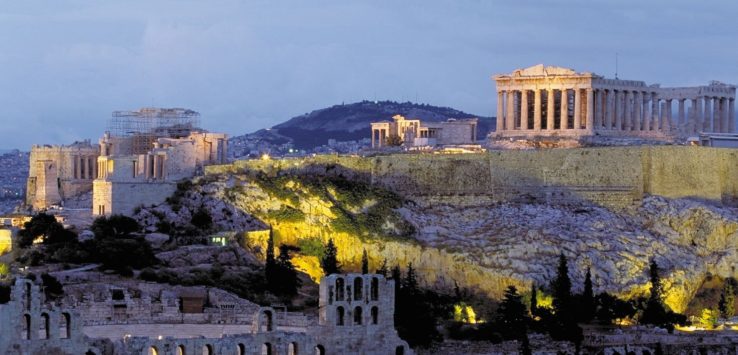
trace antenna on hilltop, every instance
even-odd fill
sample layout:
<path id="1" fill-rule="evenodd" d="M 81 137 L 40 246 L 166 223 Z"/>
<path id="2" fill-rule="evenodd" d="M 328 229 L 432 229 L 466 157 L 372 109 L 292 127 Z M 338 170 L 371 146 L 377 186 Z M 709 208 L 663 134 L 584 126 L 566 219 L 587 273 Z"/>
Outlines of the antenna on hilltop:
<path id="1" fill-rule="evenodd" d="M 616 51 L 615 56 L 615 79 L 618 79 L 618 54 Z"/>

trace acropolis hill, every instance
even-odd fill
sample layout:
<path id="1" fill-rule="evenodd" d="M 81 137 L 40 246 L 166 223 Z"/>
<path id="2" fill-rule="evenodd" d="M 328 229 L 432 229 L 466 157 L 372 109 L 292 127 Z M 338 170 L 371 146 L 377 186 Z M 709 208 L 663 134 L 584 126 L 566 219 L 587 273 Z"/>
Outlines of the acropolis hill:
<path id="1" fill-rule="evenodd" d="M 707 274 L 723 277 L 736 276 L 733 266 L 738 260 L 734 238 L 738 229 L 738 216 L 731 207 L 738 196 L 738 151 L 700 147 L 642 146 L 495 152 L 457 155 L 403 154 L 368 157 L 317 156 L 308 158 L 239 161 L 227 165 L 209 166 L 193 196 L 204 193 L 270 223 L 280 241 L 297 245 L 309 240 L 334 238 L 341 252 L 339 256 L 346 265 L 357 265 L 365 248 L 374 264 L 386 258 L 391 265 L 413 263 L 426 283 L 448 288 L 456 281 L 462 286 L 481 289 L 497 299 L 509 283 L 527 289 L 532 281 L 545 286 L 553 276 L 550 268 L 561 251 L 571 258 L 574 284 L 580 284 L 586 267 L 591 267 L 599 289 L 633 296 L 645 293 L 647 261 L 655 257 L 668 273 L 666 287 L 667 303 L 677 310 L 685 310 Z M 383 201 L 382 195 L 367 195 L 362 200 L 346 206 L 334 197 L 316 195 L 309 176 L 334 176 L 393 191 L 408 201 L 394 212 L 382 212 L 377 230 L 363 231 L 342 228 L 340 213 L 351 213 L 357 221 L 365 210 Z M 316 262 L 306 255 L 297 265 L 310 274 Z M 246 244 L 264 246 L 264 236 L 249 235 Z M 253 178 L 254 172 L 263 172 L 274 181 L 267 185 Z M 401 237 L 405 222 L 415 227 L 413 238 Z M 290 218 L 276 218 L 291 210 Z M 191 205 L 203 203 L 196 197 Z M 326 187 L 329 192 L 339 187 Z"/>

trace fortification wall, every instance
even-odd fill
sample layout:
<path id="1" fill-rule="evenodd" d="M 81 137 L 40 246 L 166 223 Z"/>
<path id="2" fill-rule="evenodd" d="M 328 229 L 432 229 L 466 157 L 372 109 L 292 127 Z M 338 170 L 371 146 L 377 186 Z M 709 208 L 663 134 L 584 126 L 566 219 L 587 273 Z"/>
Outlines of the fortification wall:
<path id="1" fill-rule="evenodd" d="M 329 174 L 348 174 L 386 187 L 420 203 L 482 204 L 497 201 L 521 200 L 526 201 L 571 202 L 586 200 L 610 207 L 624 207 L 640 200 L 645 193 L 673 198 L 690 197 L 733 203 L 738 199 L 738 151 L 728 149 L 680 146 L 636 147 L 613 147 L 558 149 L 529 151 L 497 151 L 485 153 L 456 155 L 421 154 L 402 154 L 364 158 L 358 157 L 327 155 L 295 159 L 237 161 L 233 164 L 206 167 L 206 173 L 238 172 L 244 169 L 258 170 L 273 174 L 281 170 L 308 167 Z"/>
<path id="2" fill-rule="evenodd" d="M 93 206 L 93 215 L 116 214 L 122 214 L 131 215 L 137 206 L 148 206 L 162 203 L 176 191 L 176 182 L 144 182 L 138 183 L 112 182 L 98 179 L 94 181 Z"/>

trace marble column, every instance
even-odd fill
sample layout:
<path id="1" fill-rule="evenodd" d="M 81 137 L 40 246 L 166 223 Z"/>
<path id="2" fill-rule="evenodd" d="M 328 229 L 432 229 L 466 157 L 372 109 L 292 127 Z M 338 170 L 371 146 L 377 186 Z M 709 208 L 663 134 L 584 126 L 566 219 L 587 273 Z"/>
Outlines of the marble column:
<path id="1" fill-rule="evenodd" d="M 614 99 L 614 91 L 610 89 L 605 91 L 605 99 L 606 103 L 605 110 L 605 129 L 612 129 L 613 127 L 614 115 L 613 117 Z"/>
<path id="2" fill-rule="evenodd" d="M 504 91 L 497 91 L 497 107 L 496 128 L 496 132 L 499 133 L 504 129 Z M 374 143 L 372 139 L 372 146 L 374 146 Z"/>
<path id="3" fill-rule="evenodd" d="M 579 88 L 575 88 L 574 91 L 574 129 L 581 129 L 581 104 L 582 106 L 581 89 Z"/>
<path id="4" fill-rule="evenodd" d="M 554 122 L 555 106 L 554 89 L 548 89 L 547 94 L 547 130 L 554 130 Z"/>
<path id="5" fill-rule="evenodd" d="M 636 131 L 640 131 L 642 128 L 642 118 L 643 100 L 643 96 L 641 91 L 636 91 L 634 97 L 634 120 L 633 129 Z"/>
<path id="6" fill-rule="evenodd" d="M 603 125 L 603 107 L 604 109 L 603 100 L 603 90 L 599 89 L 595 89 L 594 92 L 595 105 L 594 112 L 594 129 L 601 129 Z"/>
<path id="7" fill-rule="evenodd" d="M 697 97 L 695 103 L 694 108 L 696 120 L 695 121 L 695 134 L 704 130 L 703 125 L 704 127 L 704 115 L 703 106 L 704 98 L 702 97 Z"/>
<path id="8" fill-rule="evenodd" d="M 714 98 L 713 115 L 713 132 L 722 132 L 722 123 L 723 119 L 722 110 L 722 98 L 718 97 Z"/>
<path id="9" fill-rule="evenodd" d="M 671 100 L 667 99 L 662 101 L 661 106 L 661 118 L 662 118 L 661 122 L 661 126 L 662 132 L 669 132 L 671 128 L 671 120 L 670 118 L 671 112 L 670 106 Z"/>
<path id="10" fill-rule="evenodd" d="M 515 129 L 515 111 L 514 113 L 515 105 L 514 101 L 515 99 L 515 91 L 513 90 L 506 91 L 507 99 L 506 109 L 507 113 L 506 114 L 506 130 L 510 131 Z"/>
<path id="11" fill-rule="evenodd" d="M 594 112 L 595 114 L 594 107 L 594 92 L 592 88 L 586 88 L 587 100 L 586 110 L 585 123 L 585 129 L 592 131 L 594 130 Z"/>
<path id="12" fill-rule="evenodd" d="M 651 95 L 647 92 L 642 92 L 644 100 L 642 104 L 643 108 L 642 109 L 642 131 L 650 131 L 651 125 L 651 118 L 652 114 L 650 108 Z"/>
<path id="13" fill-rule="evenodd" d="M 623 129 L 623 93 L 622 89 L 615 92 L 615 129 L 619 131 Z"/>
<path id="14" fill-rule="evenodd" d="M 730 97 L 729 101 L 728 114 L 728 132 L 731 133 L 735 133 L 735 120 L 736 122 L 735 109 L 734 103 L 735 99 Z"/>
<path id="15" fill-rule="evenodd" d="M 625 128 L 628 132 L 634 130 L 634 121 L 633 106 L 634 96 L 633 91 L 627 91 L 625 95 L 625 108 L 624 112 L 625 118 Z"/>
<path id="16" fill-rule="evenodd" d="M 653 130 L 658 131 L 660 128 L 659 123 L 660 119 L 659 106 L 659 100 L 657 96 L 657 93 L 653 92 L 655 93 L 651 93 L 652 98 L 652 102 L 651 104 L 652 108 L 652 112 L 651 130 Z"/>
<path id="17" fill-rule="evenodd" d="M 567 97 L 568 91 L 566 88 L 562 88 L 560 92 L 561 92 L 560 108 L 560 129 L 562 130 L 568 128 L 568 95 Z"/>
<path id="18" fill-rule="evenodd" d="M 685 99 L 679 99 L 678 102 L 678 131 L 681 133 L 687 132 L 685 127 L 687 126 L 685 119 Z"/>
<path id="19" fill-rule="evenodd" d="M 520 127 L 521 130 L 528 130 L 528 90 L 522 90 L 521 93 L 521 98 L 520 102 L 521 104 Z"/>
<path id="20" fill-rule="evenodd" d="M 541 90 L 537 89 L 534 92 L 534 130 L 539 131 L 541 130 L 541 123 L 542 118 L 541 116 L 542 112 L 541 107 Z"/>
<path id="21" fill-rule="evenodd" d="M 705 97 L 704 108 L 704 119 L 703 130 L 709 132 L 712 130 L 712 119 L 711 115 L 712 107 L 712 97 Z"/>

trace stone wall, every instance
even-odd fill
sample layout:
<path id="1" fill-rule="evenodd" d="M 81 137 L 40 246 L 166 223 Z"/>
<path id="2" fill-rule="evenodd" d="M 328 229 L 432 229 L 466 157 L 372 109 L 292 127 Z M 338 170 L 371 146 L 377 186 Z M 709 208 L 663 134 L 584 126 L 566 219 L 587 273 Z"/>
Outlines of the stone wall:
<path id="1" fill-rule="evenodd" d="M 404 154 L 371 157 L 321 156 L 295 159 L 238 161 L 232 164 L 207 167 L 206 173 L 236 172 L 249 169 L 275 173 L 280 170 L 309 167 L 319 172 L 331 174 L 352 174 L 356 178 L 382 185 L 420 203 L 480 204 L 497 201 L 520 200 L 524 202 L 544 201 L 565 203 L 586 200 L 608 207 L 624 207 L 641 200 L 645 193 L 673 198 L 691 197 L 720 202 L 734 202 L 738 196 L 738 151 L 715 148 L 676 146 L 641 147 L 615 147 L 560 149 L 528 151 L 495 151 L 487 153 L 458 155 Z"/>
<path id="2" fill-rule="evenodd" d="M 27 181 L 26 204 L 35 208 L 46 208 L 52 205 L 61 203 L 65 199 L 90 191 L 92 187 L 92 180 L 96 174 L 96 166 L 95 162 L 99 153 L 98 145 L 93 145 L 88 141 L 84 141 L 65 146 L 44 146 L 34 145 L 31 150 L 29 161 L 29 176 Z"/>
<path id="3" fill-rule="evenodd" d="M 113 182 L 99 179 L 94 181 L 93 208 L 93 214 L 100 215 L 113 213 L 131 215 L 138 206 L 147 206 L 162 203 L 176 190 L 176 183 L 167 181 L 161 182 L 145 182 L 137 183 Z"/>

